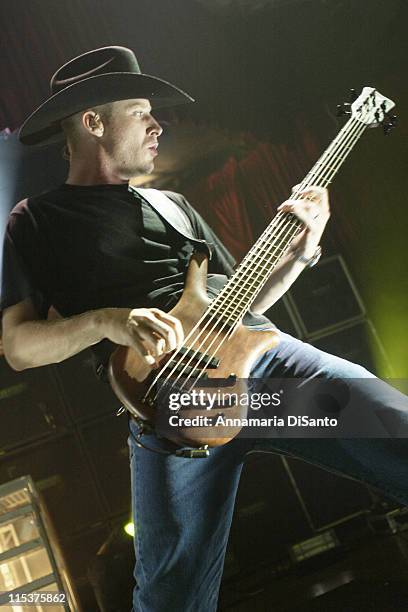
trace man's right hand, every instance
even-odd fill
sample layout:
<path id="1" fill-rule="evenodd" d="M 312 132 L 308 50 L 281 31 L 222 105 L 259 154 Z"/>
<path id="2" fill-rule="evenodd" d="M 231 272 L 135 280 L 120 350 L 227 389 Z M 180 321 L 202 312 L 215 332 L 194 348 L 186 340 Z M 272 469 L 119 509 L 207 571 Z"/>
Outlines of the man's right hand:
<path id="1" fill-rule="evenodd" d="M 184 335 L 180 320 L 158 309 L 105 308 L 89 311 L 76 315 L 49 320 L 41 319 L 31 299 L 26 299 L 4 310 L 2 319 L 3 327 L 3 340 L 5 356 L 11 367 L 18 371 L 60 362 L 99 342 L 106 338 L 117 344 L 127 346 L 133 349 L 150 365 L 154 364 L 158 357 L 175 349 L 183 342 Z"/>
<path id="2" fill-rule="evenodd" d="M 114 343 L 132 348 L 150 365 L 154 364 L 159 357 L 176 349 L 182 344 L 184 337 L 183 329 L 180 320 L 157 308 L 137 308 L 133 309 L 123 308 L 108 308 L 104 310 L 102 321 L 102 329 L 103 335 Z"/>

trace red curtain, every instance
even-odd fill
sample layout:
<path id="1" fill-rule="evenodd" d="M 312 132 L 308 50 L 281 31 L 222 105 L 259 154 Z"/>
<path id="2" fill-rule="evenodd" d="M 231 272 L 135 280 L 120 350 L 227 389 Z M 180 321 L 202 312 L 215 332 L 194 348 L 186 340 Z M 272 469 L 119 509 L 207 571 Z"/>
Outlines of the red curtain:
<path id="1" fill-rule="evenodd" d="M 184 186 L 183 191 L 196 208 L 213 228 L 226 246 L 238 261 L 244 256 L 259 234 L 267 225 L 276 212 L 276 206 L 289 197 L 291 187 L 301 181 L 318 156 L 318 148 L 312 137 L 305 130 L 301 131 L 297 147 L 292 149 L 284 144 L 276 144 L 264 142 L 254 143 L 254 147 L 240 161 L 233 157 L 227 160 L 221 169 L 195 184 Z"/>

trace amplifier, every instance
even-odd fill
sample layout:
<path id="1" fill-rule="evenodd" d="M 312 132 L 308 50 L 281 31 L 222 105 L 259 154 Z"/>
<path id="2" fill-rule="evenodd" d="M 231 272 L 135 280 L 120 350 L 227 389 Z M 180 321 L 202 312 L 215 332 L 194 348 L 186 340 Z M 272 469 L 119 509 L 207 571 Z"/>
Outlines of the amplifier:
<path id="1" fill-rule="evenodd" d="M 369 319 L 364 319 L 336 331 L 328 332 L 324 334 L 316 336 L 309 340 L 312 344 L 322 350 L 343 358 L 355 363 L 362 365 L 370 371 L 378 375 L 380 365 L 381 367 L 381 376 L 392 377 L 392 368 L 389 362 L 381 342 L 376 332 L 374 327 Z"/>
<path id="2" fill-rule="evenodd" d="M 0 453 L 19 447 L 31 442 L 66 431 L 68 422 L 63 403 L 59 395 L 57 382 L 50 368 L 46 367 L 25 370 L 21 372 L 17 372 L 11 369 L 4 358 L 0 358 L 0 417 L 2 424 L 0 431 Z"/>
<path id="3" fill-rule="evenodd" d="M 335 255 L 324 259 L 312 268 L 303 272 L 292 286 L 288 294 L 289 301 L 297 318 L 303 337 L 307 338 L 318 333 L 323 333 L 336 326 L 357 320 L 366 315 L 364 306 L 342 257 Z"/>

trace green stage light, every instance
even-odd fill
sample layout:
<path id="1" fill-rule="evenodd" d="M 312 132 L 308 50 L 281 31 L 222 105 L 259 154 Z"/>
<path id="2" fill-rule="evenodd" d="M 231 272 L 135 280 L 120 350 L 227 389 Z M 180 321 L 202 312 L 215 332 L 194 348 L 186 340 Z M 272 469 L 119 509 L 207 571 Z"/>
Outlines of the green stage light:
<path id="1" fill-rule="evenodd" d="M 129 536 L 134 537 L 135 531 L 133 522 L 129 522 L 125 525 L 124 526 L 124 530 Z"/>

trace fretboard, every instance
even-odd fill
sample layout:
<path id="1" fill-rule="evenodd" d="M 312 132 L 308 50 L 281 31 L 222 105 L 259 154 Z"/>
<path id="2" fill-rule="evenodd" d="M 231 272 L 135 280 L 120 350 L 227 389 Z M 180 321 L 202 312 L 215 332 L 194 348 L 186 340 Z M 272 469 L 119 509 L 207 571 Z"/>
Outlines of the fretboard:
<path id="1" fill-rule="evenodd" d="M 217 297 L 213 300 L 208 310 L 209 314 L 216 314 L 222 320 L 233 326 L 241 320 L 260 292 L 274 269 L 289 251 L 293 240 L 303 229 L 302 223 L 292 213 L 278 213 L 258 239 L 239 265 L 234 273 Z M 329 185 L 366 128 L 366 124 L 354 117 L 345 124 L 336 137 L 299 185 L 297 190 L 291 195 L 291 199 L 300 199 L 302 190 L 312 185 L 324 187 Z"/>

